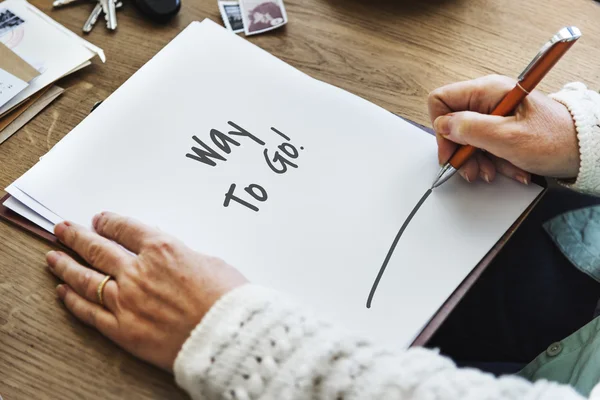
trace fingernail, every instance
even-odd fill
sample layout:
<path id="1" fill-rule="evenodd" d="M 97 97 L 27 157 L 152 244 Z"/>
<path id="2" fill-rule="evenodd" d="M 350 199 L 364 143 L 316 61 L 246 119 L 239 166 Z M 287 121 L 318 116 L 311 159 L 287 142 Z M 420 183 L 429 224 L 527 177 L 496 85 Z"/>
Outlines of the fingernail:
<path id="1" fill-rule="evenodd" d="M 437 133 L 443 135 L 448 135 L 450 132 L 449 124 L 450 116 L 438 116 L 434 121 L 434 128 Z"/>
<path id="2" fill-rule="evenodd" d="M 490 179 L 488 174 L 486 173 L 483 174 L 484 180 L 488 183 L 490 183 Z"/>
<path id="3" fill-rule="evenodd" d="M 55 224 L 54 231 L 55 235 L 59 237 L 59 238 L 62 236 L 66 229 L 68 229 L 71 225 L 69 222 L 65 221 L 64 221 L 60 223 L 56 225 Z"/>
<path id="4" fill-rule="evenodd" d="M 64 299 L 67 290 L 65 286 L 66 285 L 60 284 L 56 286 L 56 291 L 59 297 L 59 298 Z"/>
<path id="5" fill-rule="evenodd" d="M 46 255 L 46 259 L 50 268 L 53 268 L 53 264 L 57 261 L 60 256 L 60 253 L 56 251 L 49 251 Z"/>
<path id="6" fill-rule="evenodd" d="M 519 174 L 518 173 L 517 177 L 516 177 L 518 181 L 525 185 L 528 185 L 529 183 L 527 177 L 523 175 Z"/>
<path id="7" fill-rule="evenodd" d="M 101 216 L 101 214 L 97 214 L 93 217 L 92 224 L 95 230 L 97 228 L 97 224 L 99 219 Z"/>

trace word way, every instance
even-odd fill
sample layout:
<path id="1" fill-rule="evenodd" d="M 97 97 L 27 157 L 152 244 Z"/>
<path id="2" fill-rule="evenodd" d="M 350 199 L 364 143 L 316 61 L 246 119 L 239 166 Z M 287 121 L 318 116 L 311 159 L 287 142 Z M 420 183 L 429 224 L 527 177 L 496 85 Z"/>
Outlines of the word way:
<path id="1" fill-rule="evenodd" d="M 301 153 L 291 142 L 291 138 L 272 126 L 270 130 L 284 140 L 274 151 L 268 148 L 264 141 L 232 121 L 228 121 L 228 125 L 234 129 L 224 133 L 216 129 L 211 129 L 209 133 L 210 142 L 201 140 L 195 135 L 191 137 L 200 147 L 192 146 L 191 152 L 186 154 L 186 157 L 210 167 L 215 167 L 227 161 L 226 156 L 231 154 L 235 147 L 239 147 L 244 143 L 253 143 L 263 148 L 262 154 L 266 165 L 273 173 L 281 175 L 286 174 L 289 170 L 298 168 L 296 161 Z M 269 198 L 266 189 L 257 183 L 252 183 L 241 190 L 233 182 L 224 196 L 223 206 L 228 207 L 233 202 L 255 212 L 259 211 L 257 204 L 264 202 Z M 300 150 L 305 150 L 301 145 Z"/>

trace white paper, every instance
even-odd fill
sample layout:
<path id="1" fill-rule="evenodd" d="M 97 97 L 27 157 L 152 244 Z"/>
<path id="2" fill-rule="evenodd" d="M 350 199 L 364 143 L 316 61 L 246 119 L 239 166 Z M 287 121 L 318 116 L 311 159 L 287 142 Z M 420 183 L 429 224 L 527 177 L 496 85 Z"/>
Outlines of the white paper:
<path id="1" fill-rule="evenodd" d="M 51 86 L 44 94 L 7 126 L 0 131 L 0 144 L 1 144 L 8 139 L 22 127 L 31 120 L 60 95 L 65 90 L 55 85 Z"/>
<path id="2" fill-rule="evenodd" d="M 13 184 L 7 187 L 6 190 L 10 195 L 16 199 L 19 203 L 28 208 L 33 212 L 38 215 L 54 224 L 57 224 L 64 220 L 64 219 L 57 215 L 52 212 L 42 205 L 37 201 L 22 191 Z M 8 207 L 4 202 L 4 204 Z"/>
<path id="3" fill-rule="evenodd" d="M 35 212 L 24 204 L 19 201 L 14 197 L 10 197 L 4 201 L 3 205 L 8 208 L 51 233 L 53 233 L 54 224 Z"/>
<path id="4" fill-rule="evenodd" d="M 45 14 L 40 10 L 34 6 L 30 4 L 25 0 L 12 0 L 15 1 L 20 1 L 25 3 L 28 10 L 33 13 L 38 15 L 38 16 L 56 29 L 62 32 L 63 35 L 74 41 L 77 41 L 81 45 L 87 48 L 96 55 L 98 56 L 103 63 L 107 61 L 104 53 L 102 49 L 94 45 L 76 34 L 57 22 L 49 16 Z M 77 68 L 73 70 L 77 70 Z"/>
<path id="5" fill-rule="evenodd" d="M 0 107 L 6 103 L 29 85 L 24 81 L 13 75 L 1 68 L 0 69 Z"/>
<path id="6" fill-rule="evenodd" d="M 44 87 L 60 78 L 69 72 L 78 68 L 98 54 L 102 54 L 101 50 L 83 40 L 67 30 L 45 15 L 24 0 L 6 0 L 0 4 L 0 11 L 8 9 L 26 22 L 0 36 L 0 41 L 42 73 L 31 81 L 28 87 L 6 104 L 0 107 L 0 116 Z"/>
<path id="7" fill-rule="evenodd" d="M 311 78 L 210 21 L 192 24 L 133 76 L 13 185 L 56 215 L 89 226 L 95 213 L 106 210 L 132 216 L 175 235 L 199 251 L 223 258 L 243 272 L 251 281 L 286 292 L 326 318 L 374 339 L 405 347 L 474 267 L 542 190 L 535 185 L 524 186 L 500 177 L 493 185 L 465 183 L 456 178 L 434 191 L 418 213 L 396 247 L 370 309 L 365 306 L 369 291 L 393 240 L 406 217 L 429 186 L 438 169 L 434 138 L 385 110 L 347 92 Z M 230 120 L 265 142 L 264 146 L 247 137 L 229 136 L 239 142 L 214 168 L 186 157 L 196 143 L 192 135 L 212 146 L 210 130 L 231 131 Z M 271 130 L 272 126 L 287 136 L 300 154 L 285 174 L 273 173 L 262 155 L 266 148 L 270 156 L 286 140 Z M 260 209 L 257 213 L 234 201 L 224 208 L 224 197 L 233 182 L 237 185 L 236 195 Z M 250 184 L 260 184 L 269 196 L 264 202 L 256 200 L 243 190 Z"/>

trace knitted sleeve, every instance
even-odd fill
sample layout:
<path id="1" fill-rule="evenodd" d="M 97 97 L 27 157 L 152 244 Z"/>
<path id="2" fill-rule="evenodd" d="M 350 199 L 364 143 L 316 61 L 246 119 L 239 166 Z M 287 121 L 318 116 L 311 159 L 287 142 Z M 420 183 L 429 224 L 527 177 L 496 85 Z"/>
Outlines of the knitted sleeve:
<path id="1" fill-rule="evenodd" d="M 499 379 L 473 369 L 459 369 L 448 359 L 439 355 L 435 351 L 417 348 L 396 352 L 380 348 L 340 330 L 312 316 L 276 292 L 255 285 L 245 285 L 230 292 L 217 302 L 191 334 L 178 355 L 174 367 L 176 382 L 195 399 L 237 399 L 241 400 L 268 399 L 286 400 L 299 399 L 315 400 L 328 399 L 341 400 L 364 399 L 442 400 L 463 399 L 556 399 L 567 400 L 582 399 L 572 388 L 543 381 L 532 383 L 517 377 L 504 377 Z"/>
<path id="2" fill-rule="evenodd" d="M 569 83 L 561 91 L 550 96 L 550 97 L 566 106 L 573 118 L 576 128 L 580 151 L 580 169 L 576 181 L 573 183 L 560 182 L 570 188 L 581 192 L 600 196 L 600 94 L 591 90 L 588 90 L 584 84 L 580 83 Z"/>

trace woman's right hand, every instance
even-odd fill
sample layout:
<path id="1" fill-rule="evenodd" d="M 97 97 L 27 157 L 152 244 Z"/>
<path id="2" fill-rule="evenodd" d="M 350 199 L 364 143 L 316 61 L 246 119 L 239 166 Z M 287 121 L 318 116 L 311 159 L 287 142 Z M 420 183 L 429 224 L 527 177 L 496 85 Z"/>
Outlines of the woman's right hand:
<path id="1" fill-rule="evenodd" d="M 428 104 L 430 117 L 435 130 L 438 143 L 438 155 L 440 164 L 445 163 L 452 155 L 458 144 L 469 144 L 486 152 L 478 152 L 464 165 L 459 172 L 463 178 L 472 183 L 479 177 L 488 182 L 493 181 L 497 172 L 526 184 L 530 182 L 530 173 L 559 178 L 576 178 L 579 168 L 579 151 L 577 135 L 572 117 L 565 106 L 535 90 L 517 107 L 514 116 L 501 117 L 489 115 L 506 94 L 515 86 L 516 81 L 507 77 L 492 75 L 473 80 L 451 84 L 434 90 L 429 96 Z"/>

